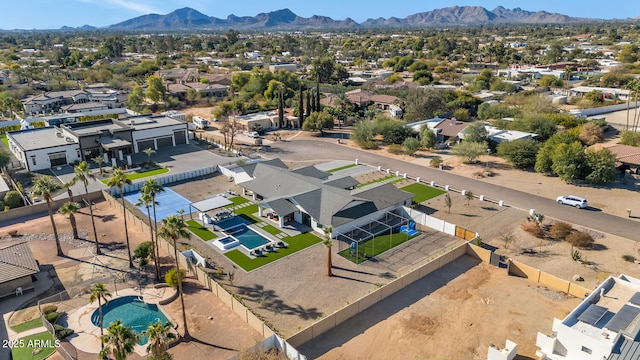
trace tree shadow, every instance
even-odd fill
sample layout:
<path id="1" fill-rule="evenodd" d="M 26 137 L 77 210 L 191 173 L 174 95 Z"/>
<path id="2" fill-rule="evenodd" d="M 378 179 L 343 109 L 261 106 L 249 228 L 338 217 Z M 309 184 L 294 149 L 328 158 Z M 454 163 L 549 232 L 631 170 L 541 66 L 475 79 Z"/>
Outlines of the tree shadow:
<path id="1" fill-rule="evenodd" d="M 219 349 L 231 351 L 239 351 L 239 349 L 235 349 L 222 346 L 206 342 L 195 337 L 191 336 L 191 338 L 190 339 L 185 341 L 186 342 L 193 342 L 204 345 Z"/>
<path id="2" fill-rule="evenodd" d="M 323 315 L 316 307 L 306 309 L 299 305 L 288 305 L 281 299 L 279 297 L 274 290 L 265 289 L 263 285 L 255 284 L 252 286 L 236 286 L 236 293 L 247 300 L 257 303 L 261 307 L 272 311 L 279 314 L 290 315 L 296 316 L 304 320 L 317 319 Z"/>
<path id="3" fill-rule="evenodd" d="M 593 243 L 591 247 L 591 250 L 600 251 L 607 250 L 609 249 L 606 245 L 597 243 Z"/>
<path id="4" fill-rule="evenodd" d="M 497 208 L 493 207 L 485 206 L 480 207 L 481 209 L 489 211 L 500 211 Z"/>

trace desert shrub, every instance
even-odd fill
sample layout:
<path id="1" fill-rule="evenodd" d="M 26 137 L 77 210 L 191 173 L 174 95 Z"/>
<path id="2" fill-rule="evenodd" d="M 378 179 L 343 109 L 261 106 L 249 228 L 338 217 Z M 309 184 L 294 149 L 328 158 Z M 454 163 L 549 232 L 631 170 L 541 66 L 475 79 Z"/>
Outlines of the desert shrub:
<path id="1" fill-rule="evenodd" d="M 165 275 L 165 280 L 167 284 L 168 285 L 172 287 L 177 288 L 178 286 L 178 281 L 177 268 L 171 268 Z M 180 271 L 180 281 L 183 282 L 186 277 L 186 270 L 182 269 Z"/>
<path id="2" fill-rule="evenodd" d="M 430 166 L 434 168 L 435 168 L 439 167 L 443 162 L 443 159 L 439 157 L 435 157 L 430 160 Z"/>
<path id="3" fill-rule="evenodd" d="M 392 144 L 388 146 L 388 152 L 395 155 L 399 155 L 404 154 L 405 151 L 404 148 L 401 144 Z"/>
<path id="4" fill-rule="evenodd" d="M 586 248 L 591 247 L 594 242 L 592 236 L 585 232 L 581 231 L 575 231 L 568 235 L 564 240 L 568 241 L 571 245 L 582 248 Z"/>
<path id="5" fill-rule="evenodd" d="M 50 323 L 52 324 L 55 323 L 55 322 L 59 316 L 59 313 L 55 312 L 57 311 L 54 311 L 47 313 L 44 315 L 46 320 Z"/>
<path id="6" fill-rule="evenodd" d="M 541 238 L 544 237 L 544 231 L 541 226 L 534 222 L 526 222 L 521 225 L 521 227 L 524 231 L 537 238 Z"/>
<path id="7" fill-rule="evenodd" d="M 625 261 L 630 262 L 635 262 L 636 258 L 634 256 L 630 255 L 623 255 L 622 257 Z"/>
<path id="8" fill-rule="evenodd" d="M 74 333 L 74 329 L 67 328 L 58 324 L 54 324 L 55 333 L 57 339 L 61 340 L 70 335 Z"/>
<path id="9" fill-rule="evenodd" d="M 556 222 L 551 226 L 550 231 L 550 235 L 555 239 L 562 240 L 564 239 L 571 233 L 572 229 L 572 225 L 565 222 Z"/>
<path id="10" fill-rule="evenodd" d="M 5 206 L 8 206 L 13 209 L 19 207 L 23 205 L 23 200 L 21 195 L 20 192 L 19 192 L 15 190 L 11 190 L 6 193 L 4 198 L 4 202 Z"/>
<path id="11" fill-rule="evenodd" d="M 56 312 L 58 308 L 54 305 L 47 305 L 42 308 L 42 310 L 43 314 L 47 314 L 52 312 Z"/>

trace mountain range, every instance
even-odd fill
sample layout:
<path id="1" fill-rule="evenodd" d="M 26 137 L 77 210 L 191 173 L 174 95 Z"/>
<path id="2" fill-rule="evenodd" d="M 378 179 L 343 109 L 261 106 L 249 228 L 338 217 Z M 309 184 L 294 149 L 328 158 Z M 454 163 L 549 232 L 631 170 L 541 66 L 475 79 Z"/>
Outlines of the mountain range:
<path id="1" fill-rule="evenodd" d="M 335 20 L 329 17 L 316 15 L 307 18 L 298 16 L 289 9 L 283 9 L 266 13 L 261 13 L 255 16 L 241 16 L 230 15 L 225 19 L 208 16 L 194 9 L 188 7 L 176 10 L 166 15 L 153 14 L 143 15 L 106 27 L 110 30 L 223 30 L 231 28 L 239 30 L 328 30 L 374 28 L 412 28 L 442 26 L 493 24 L 548 24 L 571 23 L 591 21 L 598 19 L 576 18 L 561 14 L 543 11 L 531 12 L 519 8 L 509 9 L 500 6 L 491 11 L 481 6 L 454 6 L 418 13 L 402 18 L 391 17 L 387 18 L 368 19 L 360 24 L 349 18 L 342 20 Z"/>

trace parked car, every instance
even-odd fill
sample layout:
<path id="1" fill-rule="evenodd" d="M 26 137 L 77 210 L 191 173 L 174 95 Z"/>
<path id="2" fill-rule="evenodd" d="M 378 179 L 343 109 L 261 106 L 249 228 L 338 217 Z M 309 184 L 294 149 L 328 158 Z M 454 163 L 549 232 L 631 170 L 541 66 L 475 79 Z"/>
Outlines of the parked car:
<path id="1" fill-rule="evenodd" d="M 248 137 L 253 138 L 259 138 L 260 136 L 258 132 L 254 131 L 250 132 L 248 132 L 247 135 Z"/>
<path id="2" fill-rule="evenodd" d="M 568 196 L 561 196 L 557 197 L 556 201 L 560 204 L 573 206 L 579 209 L 585 208 L 589 205 L 586 199 L 577 196 L 571 195 Z"/>

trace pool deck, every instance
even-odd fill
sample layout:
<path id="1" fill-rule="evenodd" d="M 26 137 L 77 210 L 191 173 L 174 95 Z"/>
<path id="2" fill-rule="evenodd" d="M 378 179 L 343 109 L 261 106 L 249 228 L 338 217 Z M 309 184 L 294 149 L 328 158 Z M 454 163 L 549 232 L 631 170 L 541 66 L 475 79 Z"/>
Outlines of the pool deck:
<path id="1" fill-rule="evenodd" d="M 91 320 L 91 316 L 98 307 L 98 302 L 91 303 L 79 308 L 68 316 L 68 323 L 70 328 L 76 330 L 74 334 L 68 338 L 70 343 L 79 350 L 89 353 L 99 353 L 101 349 L 100 336 L 100 328 L 94 325 Z M 156 304 L 160 301 L 170 297 L 173 293 L 172 288 L 168 287 L 158 288 L 148 287 L 143 289 L 142 293 L 145 303 Z M 140 291 L 132 288 L 126 289 L 118 289 L 117 294 L 113 293 L 111 300 L 127 296 L 140 296 Z M 144 346 L 136 345 L 134 351 L 137 355 L 147 356 L 146 343 Z M 165 312 L 165 316 L 172 322 L 171 318 Z M 105 329 L 109 324 L 104 324 Z"/>

